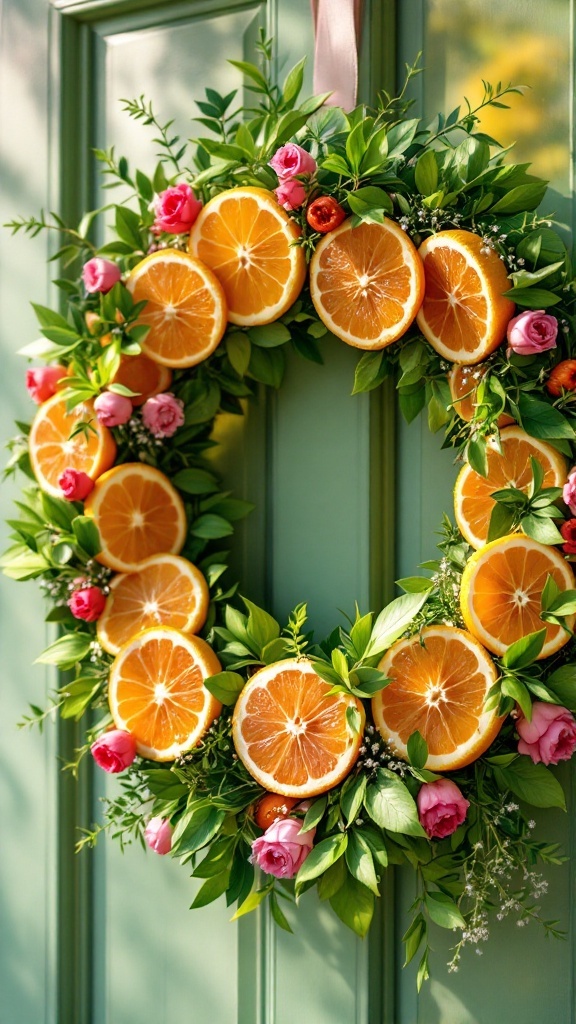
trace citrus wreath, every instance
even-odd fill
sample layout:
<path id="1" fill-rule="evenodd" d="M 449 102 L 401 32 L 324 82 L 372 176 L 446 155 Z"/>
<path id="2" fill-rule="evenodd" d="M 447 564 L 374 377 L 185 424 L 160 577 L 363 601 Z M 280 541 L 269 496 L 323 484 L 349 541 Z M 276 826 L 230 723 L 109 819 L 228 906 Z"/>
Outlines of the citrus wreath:
<path id="1" fill-rule="evenodd" d="M 21 351 L 48 364 L 27 370 L 26 386 L 38 409 L 31 426 L 11 443 L 10 471 L 21 468 L 29 478 L 2 566 L 11 579 L 39 579 L 61 634 L 36 660 L 71 672 L 45 711 L 34 707 L 28 724 L 55 715 L 90 722 L 76 764 L 89 750 L 100 767 L 120 775 L 121 796 L 106 803 L 104 821 L 82 838 L 80 848 L 111 827 L 122 844 L 137 838 L 160 854 L 173 853 L 203 881 L 192 907 L 204 906 L 224 893 L 236 919 L 267 899 L 275 922 L 291 930 L 281 905 L 315 885 L 342 921 L 363 936 L 369 928 L 382 874 L 389 865 L 408 863 L 418 876 L 418 894 L 405 938 L 407 963 L 419 952 L 418 985 L 428 976 L 428 922 L 458 931 L 451 967 L 457 969 L 463 947 L 487 940 L 489 908 L 558 930 L 538 909 L 546 885 L 534 865 L 562 861 L 558 846 L 537 840 L 527 807 L 564 807 L 564 793 L 550 766 L 571 757 L 576 747 L 575 583 L 570 561 L 576 553 L 575 401 L 574 290 L 570 256 L 561 235 L 536 213 L 547 186 L 524 166 L 505 163 L 503 149 L 479 129 L 481 111 L 519 89 L 486 84 L 483 101 L 426 124 L 409 116 L 405 92 L 346 114 L 319 96 L 299 103 L 304 61 L 293 67 L 280 89 L 270 77 L 271 43 L 260 39 L 261 66 L 237 63 L 257 101 L 252 109 L 207 88 L 197 121 L 209 134 L 192 142 L 191 159 L 143 98 L 125 103 L 130 115 L 154 127 L 162 151 L 153 177 L 132 170 L 111 151 L 95 151 L 110 185 L 123 186 L 123 200 L 103 209 L 114 213 L 112 240 L 97 246 L 90 235 L 98 210 L 70 229 L 55 215 L 12 221 L 13 232 L 55 229 L 60 235 L 62 313 L 35 305 L 42 337 Z M 207 457 L 214 421 L 222 410 L 241 415 L 260 385 L 281 387 L 285 346 L 318 363 L 324 338 L 360 348 L 353 393 L 374 389 L 393 374 L 403 415 L 410 421 L 423 409 L 463 464 L 455 489 L 455 528 L 446 516 L 438 559 L 422 566 L 428 574 L 398 581 L 404 593 L 376 615 L 359 611 L 320 643 L 305 631 L 306 605 L 296 607 L 284 627 L 228 581 L 222 542 L 252 507 L 223 489 Z"/>

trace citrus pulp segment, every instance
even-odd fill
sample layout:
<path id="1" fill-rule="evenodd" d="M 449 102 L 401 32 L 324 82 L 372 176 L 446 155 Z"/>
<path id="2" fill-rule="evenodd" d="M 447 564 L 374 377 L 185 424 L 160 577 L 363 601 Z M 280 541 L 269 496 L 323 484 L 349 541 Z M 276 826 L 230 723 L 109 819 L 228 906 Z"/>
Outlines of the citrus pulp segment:
<path id="1" fill-rule="evenodd" d="M 209 593 L 206 581 L 199 569 L 187 560 L 176 555 L 160 554 L 143 560 L 135 572 L 118 574 L 112 579 L 104 611 L 97 622 L 97 636 L 102 647 L 111 654 L 117 654 L 122 646 L 142 630 L 162 625 L 169 626 L 187 634 L 195 633 L 201 629 L 206 619 L 209 605 Z"/>
<path id="2" fill-rule="evenodd" d="M 221 705 L 204 686 L 204 679 L 221 671 L 220 663 L 211 648 L 198 637 L 185 635 L 167 626 L 143 631 L 122 647 L 111 668 L 109 683 L 109 704 L 116 727 L 130 733 L 135 739 L 138 753 L 143 757 L 160 761 L 172 760 L 195 746 L 220 712 Z"/>
<path id="3" fill-rule="evenodd" d="M 133 356 L 123 355 L 117 372 L 114 377 L 113 383 L 123 385 L 135 393 L 130 399 L 133 406 L 138 407 L 145 403 L 147 399 L 167 390 L 170 386 L 172 381 L 172 373 L 169 368 L 141 353 Z"/>
<path id="4" fill-rule="evenodd" d="M 393 681 L 372 698 L 372 713 L 379 732 L 401 758 L 408 760 L 407 744 L 410 737 L 418 729 L 429 747 L 426 768 L 435 771 L 449 771 L 465 766 L 479 757 L 493 741 L 500 730 L 502 719 L 483 709 L 486 696 L 497 679 L 496 667 L 482 645 L 468 633 L 456 627 L 437 625 L 424 628 L 421 634 L 396 642 L 386 653 L 378 668 Z"/>
<path id="5" fill-rule="evenodd" d="M 567 469 L 565 458 L 554 448 L 545 442 L 533 438 L 518 426 L 509 426 L 500 431 L 501 455 L 494 442 L 487 445 L 488 476 L 484 477 L 477 473 L 467 464 L 461 469 L 456 482 L 454 493 L 454 506 L 456 522 L 465 539 L 475 548 L 480 548 L 486 543 L 491 513 L 496 503 L 490 494 L 500 489 L 514 487 L 527 492 L 532 480 L 530 457 L 536 458 L 544 470 L 543 487 L 559 487 L 566 481 Z"/>
<path id="6" fill-rule="evenodd" d="M 113 436 L 109 429 L 99 423 L 94 413 L 91 402 L 76 405 L 71 411 L 67 411 L 67 400 L 56 394 L 40 405 L 31 427 L 29 438 L 29 451 L 32 468 L 40 487 L 52 496 L 62 498 L 62 491 L 58 484 L 59 477 L 67 469 L 84 472 L 94 481 L 115 462 L 116 446 Z M 86 428 L 76 432 L 79 425 L 84 423 Z"/>
<path id="7" fill-rule="evenodd" d="M 260 669 L 249 681 L 242 691 L 235 706 L 233 721 L 233 738 L 236 751 L 250 774 L 267 790 L 288 797 L 306 798 L 323 793 L 337 784 L 346 776 L 357 759 L 362 737 L 364 714 L 361 702 L 351 695 L 340 693 L 329 695 L 331 687 L 317 675 L 311 662 L 304 659 L 288 659 Z M 359 732 L 355 733 L 349 725 L 346 712 L 350 708 L 356 709 L 360 717 Z"/>
<path id="8" fill-rule="evenodd" d="M 100 562 L 118 572 L 131 572 L 138 569 L 144 560 L 156 554 L 178 554 L 184 544 L 187 528 L 184 505 L 178 493 L 165 475 L 156 468 L 140 463 L 125 463 L 112 468 L 100 478 L 86 500 L 85 513 L 93 517 L 100 536 L 101 550 L 97 557 Z"/>
<path id="9" fill-rule="evenodd" d="M 415 318 L 424 294 L 424 275 L 421 261 L 416 248 L 404 231 L 393 221 L 387 218 L 381 224 L 363 222 L 356 227 L 352 227 L 352 218 L 347 218 L 341 226 L 327 234 L 317 246 L 310 264 L 310 283 L 311 297 L 319 317 L 332 333 L 348 344 L 366 350 L 382 349 L 402 336 Z"/>
<path id="10" fill-rule="evenodd" d="M 300 235 L 300 228 L 279 205 L 274 194 L 262 188 L 246 186 L 225 191 L 214 197 L 203 207 L 191 230 L 189 250 L 211 268 L 224 289 L 230 322 L 242 326 L 266 325 L 280 318 L 298 298 L 306 277 L 306 262 L 303 249 L 296 242 Z"/>
<path id="11" fill-rule="evenodd" d="M 571 637 L 559 626 L 547 624 L 540 618 L 542 593 L 549 574 L 562 592 L 575 587 L 573 570 L 556 548 L 543 545 L 521 534 L 512 534 L 498 539 L 477 550 L 467 562 L 462 578 L 460 595 L 462 616 L 468 629 L 489 650 L 498 655 L 503 655 L 508 646 L 530 633 L 546 628 L 546 639 L 539 658 L 545 658 L 557 652 Z M 576 616 L 566 617 L 568 628 L 573 629 Z"/>
<path id="12" fill-rule="evenodd" d="M 139 315 L 138 322 L 151 328 L 141 344 L 142 351 L 153 360 L 168 367 L 183 368 L 194 366 L 206 359 L 217 347 L 226 329 L 227 313 L 225 297 L 220 284 L 210 269 L 199 260 L 179 250 L 163 249 L 146 256 L 131 272 L 125 284 L 136 303 L 146 300 L 146 306 Z"/>
<path id="13" fill-rule="evenodd" d="M 511 287 L 504 264 L 495 252 L 487 247 L 482 237 L 470 231 L 457 229 L 438 232 L 425 240 L 418 250 L 424 266 L 425 282 L 425 294 L 417 316 L 417 323 L 424 336 L 439 354 L 450 361 L 468 364 L 480 362 L 496 349 L 505 337 L 507 325 L 515 310 L 514 303 L 502 294 Z"/>

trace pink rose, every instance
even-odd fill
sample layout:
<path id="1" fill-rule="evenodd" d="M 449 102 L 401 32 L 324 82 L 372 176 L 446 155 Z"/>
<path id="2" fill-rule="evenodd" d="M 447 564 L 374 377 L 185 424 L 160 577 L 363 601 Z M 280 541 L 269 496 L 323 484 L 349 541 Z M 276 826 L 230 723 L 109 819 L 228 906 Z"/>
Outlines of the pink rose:
<path id="1" fill-rule="evenodd" d="M 159 816 L 150 819 L 144 831 L 144 837 L 147 844 L 150 848 L 160 855 L 164 855 L 169 853 L 171 849 L 172 827 L 168 819 L 164 819 Z"/>
<path id="2" fill-rule="evenodd" d="M 298 181 L 294 179 L 287 179 L 280 184 L 274 191 L 279 205 L 288 211 L 296 209 L 302 206 L 306 199 L 306 192 L 302 184 Z"/>
<path id="3" fill-rule="evenodd" d="M 142 416 L 145 427 L 155 436 L 159 438 L 172 436 L 184 423 L 184 403 L 171 393 L 163 393 L 147 399 L 142 408 Z"/>
<path id="4" fill-rule="evenodd" d="M 74 591 L 67 602 L 68 606 L 75 617 L 87 622 L 92 622 L 97 620 L 101 615 L 104 609 L 106 602 L 106 597 L 100 588 L 91 585 L 88 580 L 76 579 L 74 584 L 80 584 L 79 588 Z"/>
<path id="5" fill-rule="evenodd" d="M 573 467 L 569 473 L 567 481 L 563 487 L 563 500 L 573 514 L 576 515 L 576 467 Z"/>
<path id="6" fill-rule="evenodd" d="M 556 339 L 558 331 L 558 322 L 555 316 L 547 314 L 542 310 L 523 312 L 510 321 L 507 328 L 507 336 L 510 348 L 514 353 L 522 355 L 531 355 L 540 353 L 556 347 Z"/>
<path id="7" fill-rule="evenodd" d="M 110 773 L 117 773 L 121 772 L 131 765 L 136 755 L 136 743 L 134 738 L 128 731 L 114 729 L 107 732 L 95 741 L 91 747 L 91 752 L 97 764 L 104 770 Z"/>
<path id="8" fill-rule="evenodd" d="M 64 498 L 69 501 L 83 501 L 94 488 L 94 482 L 85 472 L 76 470 L 72 468 L 68 468 L 58 477 L 58 485 L 62 490 Z"/>
<path id="9" fill-rule="evenodd" d="M 157 196 L 154 203 L 155 220 L 152 231 L 174 234 L 181 234 L 189 231 L 196 219 L 203 205 L 201 201 L 196 198 L 190 185 L 184 182 L 175 186 L 171 186 Z"/>
<path id="10" fill-rule="evenodd" d="M 516 726 L 520 739 L 518 746 L 519 753 L 530 756 L 534 763 L 556 764 L 561 760 L 569 760 L 576 749 L 576 720 L 569 710 L 563 707 L 542 702 L 534 702 L 532 710 L 532 718 L 530 722 L 523 716 L 517 720 Z"/>
<path id="11" fill-rule="evenodd" d="M 107 427 L 112 427 L 124 424 L 131 418 L 133 407 L 129 398 L 109 391 L 105 391 L 98 396 L 94 403 L 94 409 L 96 412 L 98 421 L 103 425 Z"/>
<path id="12" fill-rule="evenodd" d="M 66 368 L 59 365 L 44 366 L 46 367 L 31 368 L 26 371 L 25 383 L 29 396 L 39 405 L 56 393 L 58 382 L 66 376 Z"/>
<path id="13" fill-rule="evenodd" d="M 251 860 L 265 872 L 280 878 L 290 878 L 294 877 L 312 849 L 315 829 L 299 835 L 302 824 L 301 820 L 288 817 L 276 821 L 268 827 L 263 836 L 253 841 Z"/>
<path id="14" fill-rule="evenodd" d="M 464 797 L 459 788 L 451 780 L 443 778 L 431 783 L 424 783 L 418 792 L 417 803 L 420 822 L 430 838 L 443 838 L 453 833 L 465 820 L 469 803 Z"/>
<path id="15" fill-rule="evenodd" d="M 561 526 L 560 531 L 565 542 L 562 546 L 563 552 L 569 555 L 576 554 L 576 518 L 565 521 Z"/>
<path id="16" fill-rule="evenodd" d="M 269 164 L 276 172 L 281 182 L 296 175 L 303 174 L 307 174 L 311 175 L 317 170 L 317 164 L 313 157 L 301 147 L 292 143 L 288 143 L 281 147 L 274 155 Z"/>
<path id="17" fill-rule="evenodd" d="M 121 271 L 117 264 L 109 260 L 99 257 L 94 257 L 83 266 L 82 277 L 86 290 L 91 293 L 99 292 L 105 293 L 109 292 L 112 288 L 121 278 Z"/>

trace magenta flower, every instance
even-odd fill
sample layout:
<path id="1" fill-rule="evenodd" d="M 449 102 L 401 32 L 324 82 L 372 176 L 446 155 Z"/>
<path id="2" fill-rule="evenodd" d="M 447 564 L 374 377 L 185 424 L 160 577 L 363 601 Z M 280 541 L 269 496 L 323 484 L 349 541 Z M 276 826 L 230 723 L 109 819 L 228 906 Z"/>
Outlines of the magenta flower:
<path id="1" fill-rule="evenodd" d="M 276 820 L 265 832 L 263 836 L 253 841 L 251 860 L 265 872 L 280 878 L 291 878 L 295 876 L 312 849 L 315 829 L 299 835 L 302 824 L 301 820 L 289 817 Z"/>
<path id="2" fill-rule="evenodd" d="M 306 192 L 302 184 L 295 179 L 287 179 L 280 184 L 274 191 L 279 205 L 288 211 L 296 209 L 302 206 L 306 199 Z"/>
<path id="3" fill-rule="evenodd" d="M 147 399 L 142 408 L 142 416 L 144 425 L 155 436 L 159 438 L 171 437 L 184 423 L 184 403 L 171 393 L 163 393 Z"/>
<path id="4" fill-rule="evenodd" d="M 317 164 L 314 158 L 310 154 L 297 144 L 288 143 L 278 149 L 271 160 L 269 161 L 269 165 L 275 170 L 281 182 L 296 175 L 303 174 L 313 175 L 317 168 Z"/>
<path id="5" fill-rule="evenodd" d="M 85 264 L 82 271 L 82 277 L 87 292 L 92 293 L 108 293 L 112 288 L 121 278 L 121 271 L 117 264 L 109 260 L 99 257 L 94 257 Z"/>
<path id="6" fill-rule="evenodd" d="M 172 234 L 180 234 L 188 232 L 197 218 L 203 204 L 196 198 L 190 185 L 186 183 L 182 183 L 169 187 L 157 196 L 154 203 L 155 221 L 152 229 L 155 233 L 164 232 Z"/>
<path id="7" fill-rule="evenodd" d="M 511 319 L 507 328 L 507 336 L 510 348 L 515 353 L 521 355 L 534 355 L 555 348 L 558 329 L 558 322 L 555 316 L 547 314 L 542 310 L 532 311 L 528 310 Z"/>
<path id="8" fill-rule="evenodd" d="M 518 719 L 516 726 L 520 738 L 518 746 L 519 753 L 530 756 L 534 763 L 555 764 L 562 760 L 567 760 L 571 758 L 576 748 L 576 720 L 569 710 L 563 707 L 543 702 L 534 702 L 532 709 L 532 719 L 530 723 L 524 716 Z"/>
<path id="9" fill-rule="evenodd" d="M 106 602 L 106 597 L 100 588 L 92 585 L 89 580 L 80 578 L 74 581 L 78 588 L 74 590 L 67 603 L 73 615 L 77 618 L 87 622 L 92 622 L 97 620 L 101 615 L 104 610 Z"/>
<path id="10" fill-rule="evenodd" d="M 424 783 L 418 792 L 417 803 L 420 823 L 431 838 L 444 838 L 452 833 L 464 822 L 470 802 L 465 799 L 459 788 L 451 780 L 443 778 L 431 783 Z"/>
<path id="11" fill-rule="evenodd" d="M 94 488 L 94 482 L 89 475 L 82 471 L 78 471 L 72 468 L 68 468 L 58 477 L 58 486 L 61 488 L 64 498 L 69 501 L 83 501 Z"/>
<path id="12" fill-rule="evenodd" d="M 113 427 L 125 424 L 131 418 L 133 407 L 129 398 L 109 391 L 104 391 L 96 399 L 94 403 L 94 408 L 99 422 L 106 427 Z"/>
<path id="13" fill-rule="evenodd" d="M 97 764 L 106 772 L 115 774 L 123 771 L 132 764 L 136 755 L 136 743 L 133 736 L 129 732 L 122 730 L 114 729 L 107 732 L 97 739 L 91 746 L 91 752 Z"/>
<path id="14" fill-rule="evenodd" d="M 144 831 L 144 837 L 147 844 L 150 848 L 160 855 L 165 855 L 169 853 L 171 849 L 171 842 L 173 829 L 168 819 L 164 819 L 159 816 L 150 819 Z"/>
<path id="15" fill-rule="evenodd" d="M 29 395 L 37 404 L 41 404 L 57 392 L 57 383 L 66 376 L 66 368 L 59 365 L 50 365 L 45 367 L 29 368 L 26 372 L 25 384 Z"/>

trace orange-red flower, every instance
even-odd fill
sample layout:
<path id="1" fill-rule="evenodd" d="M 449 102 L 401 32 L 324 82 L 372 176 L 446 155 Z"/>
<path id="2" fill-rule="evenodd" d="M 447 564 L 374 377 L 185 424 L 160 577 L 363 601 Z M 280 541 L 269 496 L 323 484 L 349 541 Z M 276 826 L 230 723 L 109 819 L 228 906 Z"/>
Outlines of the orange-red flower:
<path id="1" fill-rule="evenodd" d="M 335 229 L 342 223 L 346 216 L 345 212 L 341 205 L 331 196 L 320 196 L 311 203 L 307 210 L 306 214 L 307 222 L 314 231 L 324 234 Z"/>
<path id="2" fill-rule="evenodd" d="M 546 387 L 549 393 L 554 397 L 558 397 L 562 394 L 562 390 L 567 391 L 576 391 L 576 359 L 569 359 L 562 361 L 553 368 L 546 383 Z"/>

